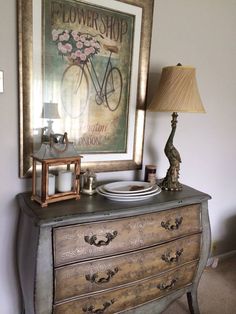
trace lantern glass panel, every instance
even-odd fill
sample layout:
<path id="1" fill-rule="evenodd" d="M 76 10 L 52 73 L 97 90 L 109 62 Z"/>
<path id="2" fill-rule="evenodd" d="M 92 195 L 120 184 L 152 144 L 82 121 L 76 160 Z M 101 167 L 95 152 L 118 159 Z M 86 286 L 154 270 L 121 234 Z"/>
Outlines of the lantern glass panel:
<path id="1" fill-rule="evenodd" d="M 48 173 L 48 187 L 47 192 L 48 196 L 51 196 L 55 194 L 56 188 L 56 176 L 52 169 L 49 166 Z"/>
<path id="2" fill-rule="evenodd" d="M 37 196 L 41 198 L 42 188 L 42 164 L 43 163 L 36 161 L 36 168 L 35 185 L 35 192 Z"/>

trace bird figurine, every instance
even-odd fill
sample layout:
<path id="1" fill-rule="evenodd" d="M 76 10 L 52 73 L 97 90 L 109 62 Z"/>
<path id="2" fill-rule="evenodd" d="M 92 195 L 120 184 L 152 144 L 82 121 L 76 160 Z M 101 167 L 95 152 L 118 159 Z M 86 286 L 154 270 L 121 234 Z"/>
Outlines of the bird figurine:
<path id="1" fill-rule="evenodd" d="M 165 146 L 165 147 L 164 151 L 169 161 L 170 165 L 169 170 L 168 168 L 166 176 L 163 180 L 160 185 L 163 190 L 174 191 L 178 191 L 182 190 L 182 185 L 178 182 L 181 159 L 180 155 L 177 149 L 174 147 L 173 143 L 173 139 L 175 134 L 177 122 L 177 118 L 178 116 L 177 112 L 173 112 L 172 117 L 171 125 L 172 129 L 169 137 Z"/>

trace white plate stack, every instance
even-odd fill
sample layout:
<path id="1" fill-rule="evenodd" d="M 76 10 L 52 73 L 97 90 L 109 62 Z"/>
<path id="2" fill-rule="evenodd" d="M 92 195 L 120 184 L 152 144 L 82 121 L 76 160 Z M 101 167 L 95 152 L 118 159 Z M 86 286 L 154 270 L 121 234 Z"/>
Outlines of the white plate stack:
<path id="1" fill-rule="evenodd" d="M 158 185 L 154 185 L 148 182 L 136 181 L 118 181 L 120 182 L 115 182 L 107 184 L 102 185 L 98 187 L 97 188 L 97 193 L 113 201 L 137 201 L 144 200 L 160 193 L 161 189 Z"/>

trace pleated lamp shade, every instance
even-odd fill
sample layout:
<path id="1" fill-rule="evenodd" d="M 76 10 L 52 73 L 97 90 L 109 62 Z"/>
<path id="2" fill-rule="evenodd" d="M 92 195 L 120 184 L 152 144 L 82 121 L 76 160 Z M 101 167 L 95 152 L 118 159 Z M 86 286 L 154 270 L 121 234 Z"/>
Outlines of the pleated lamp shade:
<path id="1" fill-rule="evenodd" d="M 199 93 L 197 85 L 195 68 L 186 66 L 176 65 L 178 66 L 173 66 L 163 67 L 161 77 L 157 91 L 148 109 L 150 111 L 190 112 L 197 113 L 204 113 L 205 111 Z"/>
<path id="2" fill-rule="evenodd" d="M 41 117 L 47 119 L 60 119 L 60 116 L 58 110 L 58 104 L 56 103 L 49 102 L 45 102 L 43 105 L 43 107 Z"/>

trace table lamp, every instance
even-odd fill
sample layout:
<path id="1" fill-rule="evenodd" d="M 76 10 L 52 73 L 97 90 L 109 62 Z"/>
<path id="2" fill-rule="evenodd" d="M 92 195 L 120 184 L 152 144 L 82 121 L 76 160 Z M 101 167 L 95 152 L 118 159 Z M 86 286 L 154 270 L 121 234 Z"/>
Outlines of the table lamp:
<path id="1" fill-rule="evenodd" d="M 41 117 L 44 119 L 48 119 L 47 122 L 47 127 L 44 127 L 43 139 L 45 139 L 42 141 L 46 141 L 48 142 L 51 134 L 54 134 L 53 128 L 52 127 L 54 118 L 55 119 L 60 119 L 60 116 L 58 112 L 58 105 L 57 103 L 49 102 L 45 102 L 43 105 L 42 113 Z"/>
<path id="2" fill-rule="evenodd" d="M 179 64 L 176 66 L 163 67 L 158 89 L 148 109 L 149 111 L 158 112 L 156 111 L 167 112 L 172 112 L 171 132 L 164 149 L 166 155 L 169 161 L 170 166 L 165 177 L 160 184 L 161 188 L 168 191 L 178 191 L 182 190 L 182 186 L 178 180 L 181 160 L 180 154 L 173 144 L 173 139 L 176 131 L 178 112 L 183 112 L 204 113 L 205 111 L 201 101 L 196 81 L 195 68 Z"/>

